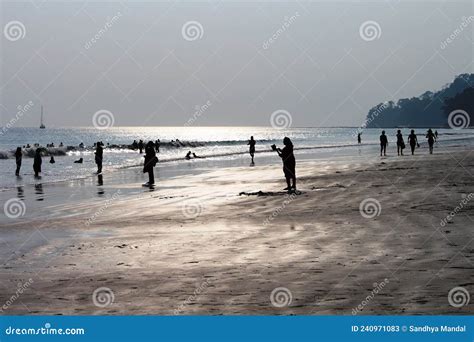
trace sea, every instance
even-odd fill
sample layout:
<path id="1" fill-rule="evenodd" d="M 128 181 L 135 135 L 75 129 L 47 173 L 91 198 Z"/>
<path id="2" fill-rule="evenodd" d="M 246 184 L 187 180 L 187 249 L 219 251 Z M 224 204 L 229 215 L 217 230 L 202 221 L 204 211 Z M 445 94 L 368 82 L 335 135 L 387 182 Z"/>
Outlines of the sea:
<path id="1" fill-rule="evenodd" d="M 377 155 L 379 136 L 382 129 L 362 129 L 362 145 L 357 144 L 358 127 L 333 128 L 289 128 L 281 129 L 269 127 L 179 127 L 113 127 L 102 129 L 91 127 L 65 128 L 33 128 L 13 127 L 2 131 L 0 137 L 0 190 L 36 183 L 32 168 L 35 143 L 44 148 L 41 183 L 56 182 L 91 177 L 96 170 L 94 158 L 94 142 L 101 141 L 105 144 L 103 173 L 109 173 L 126 168 L 140 168 L 143 164 L 143 154 L 131 148 L 133 140 L 153 141 L 161 139 L 158 168 L 160 177 L 171 177 L 219 167 L 248 166 L 250 162 L 247 142 L 252 135 L 257 142 L 255 161 L 256 165 L 271 164 L 278 164 L 282 162 L 271 148 L 273 144 L 282 147 L 282 140 L 286 136 L 292 140 L 297 160 L 331 160 L 337 158 L 348 158 L 355 155 Z M 463 146 L 474 147 L 474 129 L 437 129 L 439 136 L 437 146 Z M 22 147 L 24 154 L 20 177 L 15 177 L 15 163 L 14 152 L 17 147 Z M 396 155 L 396 129 L 387 127 L 386 132 L 389 139 L 388 154 Z M 425 135 L 428 128 L 416 128 L 416 132 L 422 148 L 427 149 Z M 184 158 L 188 150 L 200 157 L 188 160 Z M 410 129 L 402 129 L 405 141 Z M 81 157 L 85 160 L 81 165 L 73 162 Z M 51 154 L 56 159 L 54 164 L 49 163 Z M 52 143 L 55 147 L 45 147 Z"/>

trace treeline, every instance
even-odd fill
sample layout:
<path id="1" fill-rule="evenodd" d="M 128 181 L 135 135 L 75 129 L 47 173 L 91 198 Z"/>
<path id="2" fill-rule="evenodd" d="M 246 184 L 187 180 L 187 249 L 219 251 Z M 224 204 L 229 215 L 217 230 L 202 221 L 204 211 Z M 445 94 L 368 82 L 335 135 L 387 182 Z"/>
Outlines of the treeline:
<path id="1" fill-rule="evenodd" d="M 396 102 L 390 101 L 379 104 L 370 109 L 367 115 L 366 127 L 370 128 L 393 127 L 448 127 L 448 116 L 451 111 L 461 109 L 467 112 L 471 118 L 471 125 L 474 124 L 473 116 L 474 110 L 474 74 L 461 74 L 455 78 L 453 82 L 444 86 L 441 90 L 434 92 L 428 91 L 417 97 L 400 99 Z"/>

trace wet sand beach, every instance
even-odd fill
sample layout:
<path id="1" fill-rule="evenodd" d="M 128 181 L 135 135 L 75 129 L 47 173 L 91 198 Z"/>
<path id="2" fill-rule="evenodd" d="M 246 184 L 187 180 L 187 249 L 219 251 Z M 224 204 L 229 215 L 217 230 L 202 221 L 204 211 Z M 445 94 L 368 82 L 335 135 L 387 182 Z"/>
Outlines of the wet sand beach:
<path id="1" fill-rule="evenodd" d="M 449 305 L 448 292 L 459 285 L 474 293 L 474 199 L 470 195 L 474 190 L 474 154 L 468 150 L 456 152 L 438 151 L 431 155 L 380 158 L 376 156 L 344 162 L 297 161 L 299 195 L 288 195 L 282 190 L 285 186 L 280 164 L 251 167 L 230 167 L 162 180 L 157 175 L 157 185 L 153 192 L 140 187 L 144 177 L 134 170 L 134 178 L 118 173 L 98 187 L 96 178 L 50 185 L 44 188 L 45 201 L 25 201 L 24 215 L 17 218 L 2 217 L 0 279 L 0 303 L 10 303 L 2 308 L 4 314 L 29 314 L 214 315 L 353 314 L 356 307 L 356 314 L 472 314 L 472 303 L 459 308 Z M 462 202 L 462 206 L 449 221 L 442 220 Z M 18 193 L 9 191 L 1 194 L 3 202 Z M 15 297 L 20 286 L 23 293 Z M 96 195 L 96 191 L 103 191 L 102 197 Z"/>

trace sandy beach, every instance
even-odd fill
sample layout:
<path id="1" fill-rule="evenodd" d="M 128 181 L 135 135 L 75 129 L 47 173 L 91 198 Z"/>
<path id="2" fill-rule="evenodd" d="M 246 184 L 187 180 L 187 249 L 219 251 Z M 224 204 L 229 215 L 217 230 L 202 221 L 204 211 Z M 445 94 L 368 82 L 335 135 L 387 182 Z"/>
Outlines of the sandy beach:
<path id="1" fill-rule="evenodd" d="M 24 216 L 13 219 L 2 217 L 0 280 L 0 303 L 5 303 L 2 314 L 137 315 L 225 315 L 430 314 L 472 314 L 472 304 L 457 308 L 448 303 L 448 292 L 459 285 L 474 293 L 474 202 L 469 194 L 474 192 L 474 154 L 470 151 L 437 151 L 432 157 L 423 150 L 423 155 L 381 158 L 377 156 L 332 162 L 301 161 L 297 165 L 299 195 L 288 195 L 281 189 L 285 187 L 280 164 L 250 167 L 236 167 L 205 171 L 192 175 L 159 180 L 154 191 L 142 188 L 143 176 L 136 170 L 114 176 L 116 181 L 97 187 L 95 178 L 49 185 L 40 190 L 48 200 L 26 202 Z M 93 293 L 107 287 L 105 296 L 95 303 Z M 464 201 L 462 208 L 443 224 L 443 219 Z M 3 200 L 16 196 L 16 190 L 1 193 Z M 368 213 L 360 210 L 361 203 L 367 204 Z M 98 188 L 103 192 L 101 197 L 95 194 Z M 22 294 L 14 296 L 20 286 Z"/>

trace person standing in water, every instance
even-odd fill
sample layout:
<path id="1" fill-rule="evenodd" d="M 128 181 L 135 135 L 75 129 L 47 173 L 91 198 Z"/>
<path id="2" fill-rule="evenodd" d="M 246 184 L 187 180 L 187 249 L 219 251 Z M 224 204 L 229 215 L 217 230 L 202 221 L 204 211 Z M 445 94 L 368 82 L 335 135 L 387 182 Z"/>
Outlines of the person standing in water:
<path id="1" fill-rule="evenodd" d="M 400 157 L 401 154 L 403 157 L 403 150 L 405 147 L 405 145 L 402 133 L 401 134 L 401 130 L 397 130 L 397 136 L 396 134 L 397 140 L 397 153 Z"/>
<path id="2" fill-rule="evenodd" d="M 160 153 L 160 139 L 157 139 L 155 142 L 155 147 L 156 153 Z"/>
<path id="3" fill-rule="evenodd" d="M 147 186 L 153 186 L 154 184 L 154 169 L 153 169 L 158 161 L 158 159 L 156 156 L 154 144 L 152 141 L 149 141 L 146 146 L 145 149 L 145 154 L 144 158 L 145 158 L 144 164 L 143 173 L 148 173 L 149 178 L 148 182 L 143 185 Z"/>
<path id="4" fill-rule="evenodd" d="M 412 128 L 410 135 L 408 137 L 408 141 L 410 145 L 411 149 L 411 154 L 414 155 L 415 147 L 418 146 L 417 136 L 416 135 L 414 130 Z"/>
<path id="5" fill-rule="evenodd" d="M 381 157 L 383 152 L 383 156 L 386 156 L 386 148 L 388 144 L 388 140 L 386 134 L 385 136 L 385 131 L 383 130 L 381 135 L 380 136 L 380 145 L 381 147 L 380 151 L 380 155 Z"/>
<path id="6" fill-rule="evenodd" d="M 357 140 L 359 145 L 360 143 L 361 145 L 361 133 L 358 133 Z"/>
<path id="7" fill-rule="evenodd" d="M 102 172 L 103 153 L 103 151 L 102 142 L 97 142 L 96 145 L 95 158 L 95 162 L 97 165 L 97 174 L 101 174 Z"/>
<path id="8" fill-rule="evenodd" d="M 251 165 L 254 165 L 254 160 L 255 148 L 256 142 L 253 137 L 254 136 L 251 136 L 249 142 L 248 140 L 249 149 L 249 153 L 251 157 Z"/>
<path id="9" fill-rule="evenodd" d="M 143 140 L 140 139 L 139 143 L 138 144 L 139 153 L 142 154 L 144 146 Z"/>
<path id="10" fill-rule="evenodd" d="M 282 159 L 283 165 L 283 171 L 286 179 L 287 187 L 283 190 L 287 190 L 289 194 L 296 191 L 296 174 L 295 169 L 296 163 L 293 151 L 293 145 L 289 137 L 285 137 L 283 140 L 283 144 L 286 146 L 282 149 L 278 148 L 274 145 L 272 145 L 272 149 L 275 150 Z"/>
<path id="11" fill-rule="evenodd" d="M 431 129 L 430 128 L 427 132 L 426 137 L 428 140 L 429 150 L 430 154 L 433 154 L 433 147 L 435 140 L 435 136 Z"/>
<path id="12" fill-rule="evenodd" d="M 41 171 L 42 160 L 40 148 L 37 148 L 35 152 L 34 162 L 33 164 L 33 168 L 35 175 L 36 178 L 38 178 Z"/>
<path id="13" fill-rule="evenodd" d="M 15 154 L 16 162 L 16 170 L 15 175 L 18 176 L 19 176 L 21 166 L 22 162 L 22 152 L 21 147 L 17 147 Z"/>

